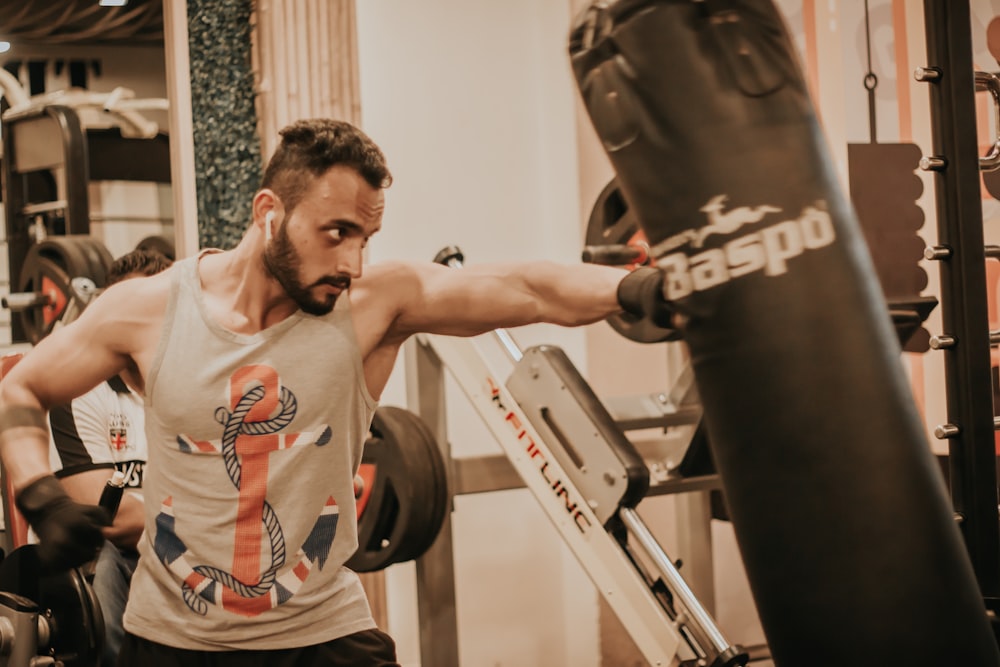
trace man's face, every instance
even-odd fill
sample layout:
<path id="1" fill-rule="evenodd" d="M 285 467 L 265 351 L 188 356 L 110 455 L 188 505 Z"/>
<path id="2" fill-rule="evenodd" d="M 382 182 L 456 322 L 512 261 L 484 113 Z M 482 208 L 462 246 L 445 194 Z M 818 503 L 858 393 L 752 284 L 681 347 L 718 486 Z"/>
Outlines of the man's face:
<path id="1" fill-rule="evenodd" d="M 369 238 L 380 229 L 384 200 L 383 190 L 370 187 L 355 170 L 345 167 L 334 167 L 313 181 L 296 207 L 278 226 L 271 242 L 266 245 L 263 254 L 264 266 L 301 310 L 312 315 L 324 315 L 332 310 L 339 295 L 350 286 L 351 279 L 362 275 L 362 252 Z"/>

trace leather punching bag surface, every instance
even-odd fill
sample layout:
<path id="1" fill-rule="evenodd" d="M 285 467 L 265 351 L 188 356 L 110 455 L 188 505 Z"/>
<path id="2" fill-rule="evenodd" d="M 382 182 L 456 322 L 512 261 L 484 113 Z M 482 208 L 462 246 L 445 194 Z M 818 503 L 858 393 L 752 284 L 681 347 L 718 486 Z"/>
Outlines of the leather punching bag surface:
<path id="1" fill-rule="evenodd" d="M 873 266 L 852 209 L 839 184 L 783 22 L 771 1 L 621 0 L 585 11 L 571 32 L 570 54 L 583 101 L 615 169 L 619 183 L 667 276 L 663 292 L 688 319 L 682 333 L 689 347 L 710 440 L 756 605 L 777 666 L 999 665 L 1000 658 L 973 573 L 900 362 L 900 351 Z"/>

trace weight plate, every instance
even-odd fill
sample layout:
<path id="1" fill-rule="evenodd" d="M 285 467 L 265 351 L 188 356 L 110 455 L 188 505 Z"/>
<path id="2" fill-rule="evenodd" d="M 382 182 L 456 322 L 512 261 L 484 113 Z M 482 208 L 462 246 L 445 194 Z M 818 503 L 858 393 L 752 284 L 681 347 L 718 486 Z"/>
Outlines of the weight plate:
<path id="1" fill-rule="evenodd" d="M 50 635 L 47 645 L 38 647 L 38 654 L 51 657 L 66 667 L 93 667 L 98 664 L 103 644 L 105 631 L 103 617 L 93 590 L 78 568 L 56 573 L 44 573 L 37 558 L 37 545 L 26 545 L 15 550 L 0 563 L 0 589 L 25 597 L 35 603 L 48 620 Z"/>
<path id="2" fill-rule="evenodd" d="M 447 467 L 438 442 L 427 424 L 415 414 L 401 409 L 396 415 L 402 427 L 409 435 L 407 441 L 412 467 L 417 474 L 415 482 L 419 485 L 415 497 L 421 501 L 421 505 L 415 514 L 414 526 L 421 524 L 406 540 L 405 560 L 413 560 L 423 555 L 435 542 L 450 509 L 451 497 L 448 484 Z"/>
<path id="3" fill-rule="evenodd" d="M 76 306 L 77 315 L 86 305 L 72 289 L 71 279 L 78 277 L 90 278 L 98 288 L 106 284 L 107 272 L 112 261 L 111 255 L 99 241 L 86 235 L 52 236 L 30 248 L 23 264 L 18 286 L 19 292 L 44 292 L 48 297 L 49 303 L 42 307 L 25 310 L 19 313 L 26 337 L 32 344 L 36 344 L 53 330 L 64 315 L 71 303 Z"/>
<path id="4" fill-rule="evenodd" d="M 43 292 L 48 298 L 48 304 L 19 312 L 26 337 L 32 344 L 36 344 L 53 330 L 56 324 L 64 314 L 69 304 L 74 298 L 70 275 L 51 259 L 29 253 L 29 258 L 25 263 L 19 287 L 20 292 Z"/>
<path id="5" fill-rule="evenodd" d="M 628 205 L 617 185 L 616 180 L 611 180 L 598 196 L 589 218 L 584 243 L 589 246 L 622 244 L 626 245 L 646 243 L 647 239 L 638 222 L 630 212 Z M 663 342 L 677 339 L 677 331 L 670 329 L 665 329 L 655 326 L 652 322 L 626 313 L 609 316 L 606 320 L 615 331 L 633 341 L 646 344 Z M 630 265 L 626 268 L 633 269 L 636 265 Z"/>
<path id="6" fill-rule="evenodd" d="M 88 261 L 90 269 L 86 276 L 90 278 L 98 288 L 106 287 L 109 272 L 114 259 L 110 252 L 104 244 L 95 238 L 87 236 L 79 236 L 78 242 Z"/>
<path id="7" fill-rule="evenodd" d="M 401 408 L 385 406 L 376 410 L 358 474 L 362 482 L 358 502 L 358 550 L 347 562 L 348 567 L 360 572 L 374 571 L 421 556 L 437 537 L 450 504 L 445 465 L 439 448 L 430 431 L 418 416 Z"/>

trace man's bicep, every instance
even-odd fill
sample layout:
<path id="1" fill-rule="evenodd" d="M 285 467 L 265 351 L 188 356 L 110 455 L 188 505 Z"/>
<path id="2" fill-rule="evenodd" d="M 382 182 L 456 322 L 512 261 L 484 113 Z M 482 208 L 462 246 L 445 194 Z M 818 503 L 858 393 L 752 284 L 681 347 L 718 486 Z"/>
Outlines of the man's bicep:
<path id="1" fill-rule="evenodd" d="M 501 327 L 511 327 L 538 321 L 538 302 L 529 291 L 522 272 L 514 265 L 492 264 L 461 269 L 432 265 L 418 269 L 415 280 L 411 283 L 412 295 L 403 301 L 399 321 L 400 327 L 410 333 L 422 332 L 464 336 L 475 335 Z"/>
<path id="2" fill-rule="evenodd" d="M 102 312 L 91 312 L 91 308 L 97 309 L 99 298 L 77 321 L 46 336 L 19 361 L 0 384 L 0 399 L 9 404 L 31 404 L 36 402 L 45 408 L 68 402 L 75 397 L 81 395 L 104 380 L 116 374 L 125 367 L 127 356 L 119 351 L 119 337 L 115 331 L 115 322 L 105 318 Z"/>

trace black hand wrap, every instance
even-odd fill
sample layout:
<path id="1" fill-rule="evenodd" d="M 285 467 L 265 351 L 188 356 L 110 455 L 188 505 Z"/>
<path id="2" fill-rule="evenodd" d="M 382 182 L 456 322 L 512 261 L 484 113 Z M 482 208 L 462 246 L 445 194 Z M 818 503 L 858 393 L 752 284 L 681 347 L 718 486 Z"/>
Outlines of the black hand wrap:
<path id="1" fill-rule="evenodd" d="M 652 267 L 641 267 L 634 270 L 622 279 L 617 290 L 617 298 L 624 311 L 640 319 L 647 319 L 661 329 L 675 330 L 673 319 L 676 310 L 665 299 L 663 293 L 664 272 L 660 269 Z M 680 338 L 679 331 L 676 338 Z"/>
<path id="2" fill-rule="evenodd" d="M 101 527 L 111 525 L 105 510 L 97 506 L 80 504 L 71 499 L 54 476 L 49 475 L 32 482 L 16 495 L 16 504 L 39 538 L 38 553 L 42 566 L 54 572 L 71 569 L 94 559 L 104 540 Z"/>

